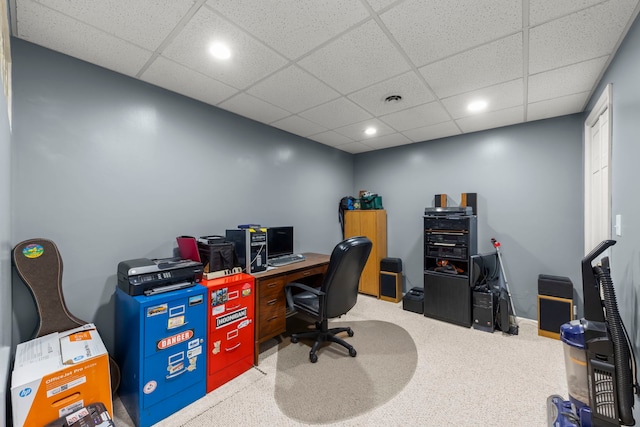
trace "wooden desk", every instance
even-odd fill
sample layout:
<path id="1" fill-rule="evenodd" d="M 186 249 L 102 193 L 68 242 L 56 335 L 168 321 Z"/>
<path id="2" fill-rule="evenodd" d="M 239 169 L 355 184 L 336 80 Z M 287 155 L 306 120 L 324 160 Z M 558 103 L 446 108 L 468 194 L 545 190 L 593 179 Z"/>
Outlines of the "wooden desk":
<path id="1" fill-rule="evenodd" d="M 316 253 L 304 253 L 306 260 L 254 274 L 255 280 L 255 334 L 254 365 L 258 367 L 259 351 L 259 345 L 264 342 L 285 332 L 286 328 L 286 300 L 284 286 L 291 281 L 303 282 L 312 286 L 319 286 L 327 270 L 330 256 Z"/>

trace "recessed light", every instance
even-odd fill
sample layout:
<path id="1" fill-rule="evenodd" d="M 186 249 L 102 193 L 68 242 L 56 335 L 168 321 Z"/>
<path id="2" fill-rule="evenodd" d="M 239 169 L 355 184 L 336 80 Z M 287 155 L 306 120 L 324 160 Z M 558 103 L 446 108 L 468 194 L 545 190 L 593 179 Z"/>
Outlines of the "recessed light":
<path id="1" fill-rule="evenodd" d="M 212 55 L 216 58 L 225 60 L 230 58 L 231 54 L 231 50 L 224 44 L 219 42 L 216 42 L 211 45 L 209 50 Z"/>
<path id="2" fill-rule="evenodd" d="M 377 133 L 377 129 L 373 127 L 369 127 L 365 129 L 364 133 L 367 135 L 373 135 Z"/>
<path id="3" fill-rule="evenodd" d="M 482 100 L 479 100 L 469 103 L 467 109 L 472 112 L 477 112 L 485 110 L 487 108 L 488 104 L 486 101 Z"/>

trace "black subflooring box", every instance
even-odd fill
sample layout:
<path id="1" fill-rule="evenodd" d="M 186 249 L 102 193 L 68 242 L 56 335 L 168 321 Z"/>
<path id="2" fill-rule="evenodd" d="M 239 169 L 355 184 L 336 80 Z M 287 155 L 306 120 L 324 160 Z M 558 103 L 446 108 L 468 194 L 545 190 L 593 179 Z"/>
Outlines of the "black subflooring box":
<path id="1" fill-rule="evenodd" d="M 415 287 L 408 291 L 403 298 L 403 309 L 409 311 L 415 312 L 416 313 L 423 314 L 424 292 L 423 288 Z"/>

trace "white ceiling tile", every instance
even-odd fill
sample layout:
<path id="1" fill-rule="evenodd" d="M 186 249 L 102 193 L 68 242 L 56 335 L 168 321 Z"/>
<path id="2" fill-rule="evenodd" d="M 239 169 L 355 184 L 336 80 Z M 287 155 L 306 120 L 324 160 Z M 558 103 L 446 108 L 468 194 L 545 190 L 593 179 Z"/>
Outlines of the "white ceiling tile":
<path id="1" fill-rule="evenodd" d="M 384 81 L 352 94 L 347 97 L 366 110 L 377 116 L 390 113 L 432 101 L 435 97 L 418 76 L 412 71 L 385 81 Z M 389 95 L 401 95 L 403 99 L 399 102 L 384 102 Z"/>
<path id="2" fill-rule="evenodd" d="M 392 147 L 409 144 L 413 142 L 408 138 L 400 133 L 393 133 L 393 134 L 382 136 L 361 141 L 364 144 L 372 148 L 377 149 L 389 148 Z"/>
<path id="3" fill-rule="evenodd" d="M 305 137 L 322 132 L 326 131 L 327 129 L 302 117 L 296 116 L 291 116 L 270 124 L 273 126 L 282 129 L 291 133 Z"/>
<path id="4" fill-rule="evenodd" d="M 280 107 L 293 113 L 297 113 L 339 97 L 338 93 L 303 70 L 293 65 L 270 76 L 249 89 L 248 93 Z"/>
<path id="5" fill-rule="evenodd" d="M 37 0 L 42 4 L 111 34 L 149 50 L 155 51 L 194 4 L 195 0 L 117 0 L 85 1 Z M 146 19 L 139 19 L 142 15 Z"/>
<path id="6" fill-rule="evenodd" d="M 529 104 L 527 108 L 527 121 L 532 121 L 565 115 L 582 112 L 589 96 L 590 92 L 584 92 L 567 96 Z"/>
<path id="7" fill-rule="evenodd" d="M 432 89 L 438 97 L 447 97 L 503 82 L 512 80 L 522 76 L 523 70 L 523 59 L 522 32 L 479 47 L 420 68 L 420 71 Z"/>
<path id="8" fill-rule="evenodd" d="M 529 52 L 529 73 L 537 73 L 609 54 L 616 45 L 624 28 L 628 23 L 631 12 L 637 3 L 637 0 L 616 0 L 607 2 L 535 27 L 531 28 L 529 32 L 530 47 Z M 593 30 L 598 27 L 598 31 Z"/>
<path id="9" fill-rule="evenodd" d="M 493 111 L 502 110 L 519 105 L 523 105 L 523 80 L 519 79 L 513 81 L 489 87 L 444 99 L 443 98 L 442 103 L 454 119 L 460 118 L 473 115 L 483 115 Z M 466 105 L 477 100 L 483 100 L 489 103 L 486 112 L 478 114 L 469 112 Z"/>
<path id="10" fill-rule="evenodd" d="M 422 105 L 405 110 L 380 117 L 381 120 L 398 131 L 403 131 L 420 127 L 428 126 L 442 122 L 447 121 L 451 119 L 446 110 L 437 102 L 433 102 Z"/>
<path id="11" fill-rule="evenodd" d="M 379 120 L 371 118 L 367 120 L 335 129 L 335 131 L 355 141 L 362 141 L 397 132 Z M 371 127 L 375 128 L 377 131 L 375 135 L 368 136 L 364 133 L 366 129 Z"/>
<path id="12" fill-rule="evenodd" d="M 308 138 L 321 143 L 332 146 L 337 146 L 352 142 L 354 142 L 350 139 L 333 131 L 327 131 L 321 133 L 310 136 Z"/>
<path id="13" fill-rule="evenodd" d="M 536 25 L 542 22 L 557 18 L 600 3 L 607 0 L 564 0 L 560 1 L 556 0 L 529 0 L 529 21 L 531 26 Z"/>
<path id="14" fill-rule="evenodd" d="M 290 113 L 259 99 L 245 93 L 240 93 L 232 98 L 217 105 L 221 108 L 263 123 L 270 123 L 281 119 L 290 115 Z"/>
<path id="15" fill-rule="evenodd" d="M 337 2 L 333 0 L 298 0 L 285 2 L 245 0 L 209 0 L 206 5 L 218 11 L 227 18 L 246 30 L 283 55 L 291 59 L 297 58 L 339 34 L 355 24 L 369 17 L 368 12 L 360 2 L 348 1 Z"/>
<path id="16" fill-rule="evenodd" d="M 329 129 L 333 129 L 342 126 L 371 118 L 371 115 L 354 103 L 343 97 L 306 111 L 299 114 L 303 117 L 314 122 L 322 125 Z"/>
<path id="17" fill-rule="evenodd" d="M 348 152 L 354 154 L 371 151 L 375 150 L 374 149 L 362 143 L 358 142 L 354 142 L 346 144 L 335 147 L 343 151 Z"/>
<path id="18" fill-rule="evenodd" d="M 375 21 L 373 20 L 352 30 L 306 57 L 298 62 L 301 66 L 344 95 L 378 82 L 382 81 L 409 70 L 409 65 L 379 27 Z"/>
<path id="19" fill-rule="evenodd" d="M 438 139 L 461 134 L 460 130 L 454 121 L 447 121 L 439 124 L 427 126 L 402 132 L 404 135 L 414 142 L 428 141 L 429 140 Z"/>
<path id="20" fill-rule="evenodd" d="M 378 12 L 383 9 L 395 2 L 397 2 L 397 0 L 366 0 L 369 5 L 377 12 Z"/>
<path id="21" fill-rule="evenodd" d="M 155 85 L 201 101 L 210 104 L 215 105 L 237 93 L 237 90 L 229 86 L 161 57 L 157 57 L 142 75 L 140 79 Z"/>
<path id="22" fill-rule="evenodd" d="M 162 54 L 164 56 L 236 88 L 243 89 L 277 70 L 287 64 L 285 59 L 210 10 L 202 7 L 192 18 L 185 27 L 167 47 Z M 232 52 L 231 58 L 226 61 L 216 60 L 208 52 L 210 44 L 215 41 L 228 43 Z"/>
<path id="23" fill-rule="evenodd" d="M 605 56 L 554 70 L 533 75 L 528 78 L 528 99 L 529 103 L 535 102 L 581 92 L 589 91 L 594 87 L 601 72 L 609 57 Z"/>
<path id="24" fill-rule="evenodd" d="M 17 3 L 18 15 L 17 19 L 19 35 L 22 39 L 126 75 L 134 76 L 151 56 L 151 52 L 117 38 L 86 24 L 70 18 L 65 15 L 33 2 L 23 2 Z M 100 46 L 99 50 L 94 46 Z"/>
<path id="25" fill-rule="evenodd" d="M 494 111 L 467 117 L 456 120 L 456 122 L 463 132 L 467 133 L 506 126 L 521 123 L 524 121 L 524 106 L 519 106 L 499 111 Z"/>
<path id="26" fill-rule="evenodd" d="M 433 0 L 426 2 L 422 0 L 407 0 L 388 10 L 380 15 L 383 22 L 414 63 L 418 67 L 521 30 L 522 26 L 522 2 L 511 0 L 494 0 L 488 1 L 466 0 Z"/>

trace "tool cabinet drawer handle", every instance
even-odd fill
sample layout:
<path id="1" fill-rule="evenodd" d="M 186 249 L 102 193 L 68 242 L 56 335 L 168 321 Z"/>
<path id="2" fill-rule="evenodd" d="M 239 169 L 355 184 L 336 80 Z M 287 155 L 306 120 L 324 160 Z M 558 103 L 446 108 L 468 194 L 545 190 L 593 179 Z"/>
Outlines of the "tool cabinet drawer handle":
<path id="1" fill-rule="evenodd" d="M 273 288 L 277 286 L 279 284 L 276 282 L 268 284 L 267 285 L 268 288 Z"/>
<path id="2" fill-rule="evenodd" d="M 234 346 L 230 348 L 225 348 L 225 351 L 229 352 L 234 350 L 238 348 L 241 344 L 242 343 L 239 343 Z"/>
<path id="3" fill-rule="evenodd" d="M 278 301 L 277 298 L 275 299 L 271 299 L 273 300 L 268 301 L 266 305 L 269 306 L 275 305 L 277 302 Z"/>

